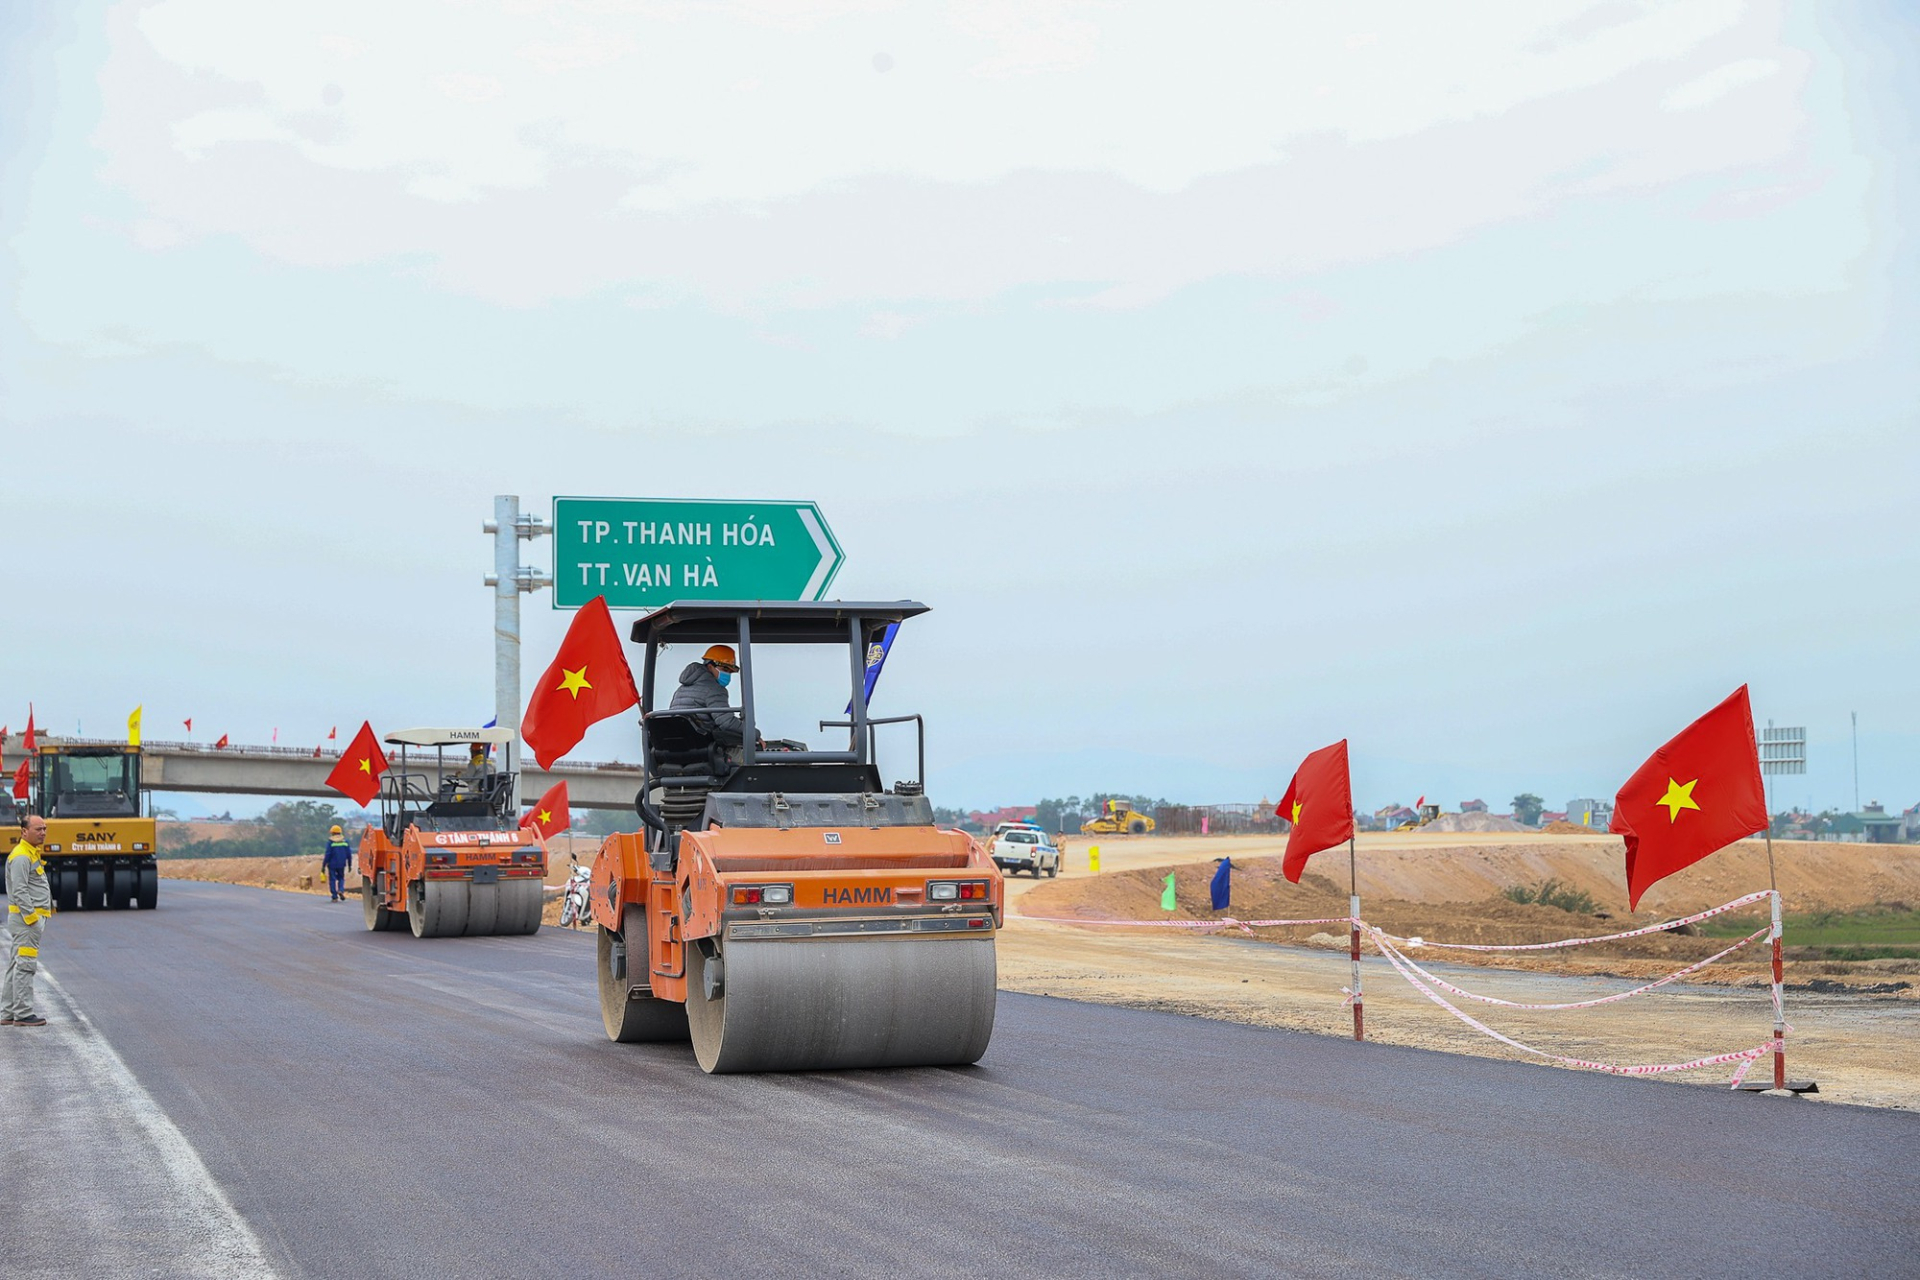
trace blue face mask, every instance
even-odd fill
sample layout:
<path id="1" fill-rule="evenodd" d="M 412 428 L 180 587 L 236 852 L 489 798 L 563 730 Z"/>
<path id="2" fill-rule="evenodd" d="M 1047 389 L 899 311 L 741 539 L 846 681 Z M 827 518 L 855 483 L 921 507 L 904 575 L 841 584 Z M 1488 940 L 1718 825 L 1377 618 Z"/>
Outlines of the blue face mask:
<path id="1" fill-rule="evenodd" d="M 716 674 L 717 682 L 723 687 L 727 687 L 730 683 L 731 677 L 731 673 L 723 671 Z"/>

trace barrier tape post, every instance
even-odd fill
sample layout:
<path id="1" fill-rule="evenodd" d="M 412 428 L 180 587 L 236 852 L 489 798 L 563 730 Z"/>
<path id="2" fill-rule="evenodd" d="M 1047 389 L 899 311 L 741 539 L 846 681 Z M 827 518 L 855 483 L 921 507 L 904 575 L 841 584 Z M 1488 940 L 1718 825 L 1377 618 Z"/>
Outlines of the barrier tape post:
<path id="1" fill-rule="evenodd" d="M 1357 867 L 1354 835 L 1350 834 L 1349 843 L 1350 865 L 1350 917 L 1351 1001 L 1353 1016 L 1353 1037 L 1356 1042 L 1364 1041 L 1364 1023 L 1361 969 L 1361 915 L 1360 900 L 1357 890 Z"/>
<path id="2" fill-rule="evenodd" d="M 1776 887 L 1771 896 L 1772 997 L 1774 1012 L 1773 1040 L 1774 1044 L 1774 1089 L 1784 1091 L 1786 1086 L 1784 1042 L 1782 911 L 1781 898 Z"/>

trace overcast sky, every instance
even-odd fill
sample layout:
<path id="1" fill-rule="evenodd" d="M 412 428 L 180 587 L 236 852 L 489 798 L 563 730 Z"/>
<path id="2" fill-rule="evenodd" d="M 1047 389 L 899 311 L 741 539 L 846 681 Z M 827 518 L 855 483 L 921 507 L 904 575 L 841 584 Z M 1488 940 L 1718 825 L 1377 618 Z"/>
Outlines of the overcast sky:
<path id="1" fill-rule="evenodd" d="M 816 500 L 848 555 L 835 595 L 927 601 L 890 663 L 875 709 L 926 712 L 935 803 L 974 807 L 1105 788 L 1207 803 L 1277 797 L 1304 752 L 1349 737 L 1358 803 L 1610 795 L 1652 747 L 1745 681 L 1760 719 L 1809 727 L 1813 767 L 1780 800 L 1852 807 L 1849 712 L 1859 711 L 1861 800 L 1920 802 L 1920 366 L 1916 19 L 1899 3 L 1604 2 L 1247 4 L 766 2 L 392 3 L 388 0 L 169 0 L 0 7 L 1 412 L 11 619 L 0 647 L 0 720 L 106 734 L 143 702 L 149 734 L 313 742 L 329 727 L 484 721 L 492 710 L 490 543 L 479 530 L 499 492 L 546 513 L 554 493 Z M 527 601 L 527 679 L 546 664 L 568 619 L 541 593 Z M 826 688 L 775 706 L 792 736 L 845 699 Z M 632 724 L 603 725 L 578 754 L 634 757 Z"/>

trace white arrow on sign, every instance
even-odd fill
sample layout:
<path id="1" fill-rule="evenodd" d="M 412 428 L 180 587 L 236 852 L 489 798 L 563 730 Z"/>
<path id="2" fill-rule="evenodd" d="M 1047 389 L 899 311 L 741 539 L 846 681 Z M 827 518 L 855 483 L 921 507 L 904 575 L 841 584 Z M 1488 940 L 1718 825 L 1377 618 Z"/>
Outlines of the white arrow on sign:
<path id="1" fill-rule="evenodd" d="M 800 507 L 797 512 L 798 517 L 814 541 L 821 558 L 800 595 L 803 600 L 816 600 L 825 587 L 827 579 L 837 564 L 838 554 L 812 509 L 808 507 Z"/>

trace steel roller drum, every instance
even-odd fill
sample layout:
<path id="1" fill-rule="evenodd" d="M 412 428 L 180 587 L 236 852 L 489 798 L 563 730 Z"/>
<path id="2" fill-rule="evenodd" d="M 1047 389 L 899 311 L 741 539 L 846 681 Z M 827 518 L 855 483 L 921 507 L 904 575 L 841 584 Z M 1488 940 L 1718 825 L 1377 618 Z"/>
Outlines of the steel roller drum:
<path id="1" fill-rule="evenodd" d="M 732 940 L 719 947 L 720 993 L 709 997 L 711 961 L 697 944 L 688 946 L 688 1023 L 697 1059 L 704 1070 L 715 1073 L 972 1064 L 984 1054 L 992 1033 L 996 1001 L 996 964 L 993 938 L 885 938 Z"/>
<path id="2" fill-rule="evenodd" d="M 463 880 L 429 880 L 415 894 L 407 915 L 415 937 L 484 936 L 534 933 L 539 928 L 542 899 L 540 882 L 530 880 L 479 885 Z"/>

